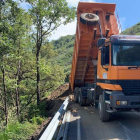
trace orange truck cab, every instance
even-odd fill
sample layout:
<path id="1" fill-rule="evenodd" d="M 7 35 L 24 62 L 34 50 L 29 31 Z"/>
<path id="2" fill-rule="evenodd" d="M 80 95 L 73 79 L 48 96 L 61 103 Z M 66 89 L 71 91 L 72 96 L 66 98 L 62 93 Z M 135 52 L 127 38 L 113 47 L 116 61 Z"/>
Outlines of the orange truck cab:
<path id="1" fill-rule="evenodd" d="M 118 23 L 115 14 L 115 4 L 94 3 L 84 2 L 79 2 L 77 10 L 77 27 L 76 31 L 75 42 L 71 72 L 69 79 L 71 88 L 74 93 L 74 100 L 82 106 L 89 105 L 93 103 L 96 107 L 98 104 L 99 116 L 102 121 L 109 121 L 110 117 L 110 113 L 121 111 L 131 111 L 132 109 L 138 111 L 140 110 L 140 36 L 119 35 Z"/>

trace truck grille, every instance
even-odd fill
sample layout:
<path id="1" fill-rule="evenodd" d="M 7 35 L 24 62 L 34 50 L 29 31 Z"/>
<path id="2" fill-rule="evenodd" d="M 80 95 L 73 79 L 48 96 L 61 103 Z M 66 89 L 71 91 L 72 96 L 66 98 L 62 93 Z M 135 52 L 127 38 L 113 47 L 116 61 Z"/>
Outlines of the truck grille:
<path id="1" fill-rule="evenodd" d="M 124 94 L 127 95 L 140 95 L 140 80 L 118 80 L 118 84 L 122 87 L 123 91 Z"/>
<path id="2" fill-rule="evenodd" d="M 140 105 L 140 102 L 131 102 L 131 105 Z"/>

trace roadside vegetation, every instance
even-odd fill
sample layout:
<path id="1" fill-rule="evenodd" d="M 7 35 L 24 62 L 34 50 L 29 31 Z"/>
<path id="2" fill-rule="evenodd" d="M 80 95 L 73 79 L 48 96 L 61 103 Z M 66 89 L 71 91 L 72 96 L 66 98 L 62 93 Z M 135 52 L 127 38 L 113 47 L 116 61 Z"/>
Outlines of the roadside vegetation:
<path id="1" fill-rule="evenodd" d="M 21 0 L 0 0 L 0 68 L 0 140 L 7 140 L 11 139 L 16 140 L 25 140 L 29 138 L 38 127 L 48 116 L 46 108 L 46 104 L 44 100 L 47 96 L 59 86 L 64 83 L 69 81 L 68 80 L 71 68 L 72 57 L 75 38 L 75 35 L 69 35 L 56 40 L 49 42 L 48 39 L 52 31 L 56 30 L 61 24 L 66 24 L 74 20 L 75 16 L 75 8 L 69 8 L 65 0 Z M 133 34 L 140 35 L 140 22 L 138 24 L 126 30 L 121 34 Z M 30 8 L 27 10 L 21 8 L 20 5 L 22 2 L 26 2 L 29 4 Z"/>
<path id="2" fill-rule="evenodd" d="M 0 0 L 0 66 L 0 140 L 16 139 L 17 140 L 27 139 L 37 128 L 38 124 L 39 126 L 47 116 L 46 104 L 42 101 L 54 90 L 60 85 L 65 82 L 66 73 L 63 66 L 58 64 L 59 63 L 54 63 L 54 59 L 58 54 L 58 50 L 53 47 L 54 44 L 49 42 L 48 39 L 52 31 L 56 30 L 61 24 L 66 24 L 74 20 L 75 16 L 75 8 L 69 8 L 65 0 L 20 0 Z M 21 8 L 20 5 L 23 2 L 27 2 L 30 8 L 27 10 Z"/>

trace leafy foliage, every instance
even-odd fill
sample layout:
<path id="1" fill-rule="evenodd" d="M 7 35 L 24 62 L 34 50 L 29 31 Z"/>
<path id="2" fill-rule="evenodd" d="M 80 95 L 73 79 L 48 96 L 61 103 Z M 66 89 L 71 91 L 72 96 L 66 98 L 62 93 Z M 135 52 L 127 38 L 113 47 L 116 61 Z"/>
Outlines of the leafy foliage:
<path id="1" fill-rule="evenodd" d="M 140 23 L 137 24 L 129 28 L 122 32 L 122 34 L 127 35 L 140 35 Z"/>
<path id="2" fill-rule="evenodd" d="M 68 82 L 69 80 L 69 76 L 71 68 L 72 59 L 73 53 L 74 43 L 75 35 L 69 35 L 67 36 L 59 38 L 61 39 L 55 40 L 51 42 L 54 47 L 53 47 L 56 52 L 56 49 L 58 53 L 52 60 L 54 64 L 57 64 L 63 67 L 64 71 L 64 72 L 66 75 L 65 82 Z"/>
<path id="3" fill-rule="evenodd" d="M 42 0 L 26 0 L 31 6 L 31 7 L 29 10 L 30 15 L 32 16 L 32 20 L 34 25 L 34 29 L 32 33 L 33 38 L 36 43 L 35 46 L 36 60 L 37 82 L 36 87 L 37 101 L 37 105 L 39 105 L 41 96 L 40 89 L 40 56 L 40 51 L 43 45 L 45 45 L 47 40 L 46 39 L 48 36 L 49 35 L 62 24 L 66 25 L 68 23 L 74 20 L 75 16 L 75 8 L 73 7 L 68 7 L 67 2 L 64 0 Z"/>
<path id="4" fill-rule="evenodd" d="M 14 140 L 24 140 L 28 139 L 31 134 L 32 136 L 32 134 L 34 131 L 35 129 L 36 131 L 37 125 L 35 124 L 27 122 L 21 123 L 20 123 L 17 121 L 13 122 L 15 121 L 11 121 L 8 126 L 5 130 L 0 132 L 0 139 L 3 140 L 11 140 L 9 139 Z"/>
<path id="5" fill-rule="evenodd" d="M 55 89 L 64 82 L 66 74 L 64 72 L 64 68 L 60 65 L 53 61 L 54 57 L 58 55 L 57 49 L 54 49 L 51 43 L 47 39 L 51 32 L 56 29 L 62 24 L 66 24 L 72 21 L 75 17 L 75 7 L 68 7 L 66 0 L 5 0 L 1 0 L 0 3 L 0 53 L 1 51 L 0 60 L 0 123 L 0 139 L 26 139 L 35 130 L 34 126 L 40 125 L 45 118 L 47 117 L 46 104 L 41 101 Z M 28 11 L 24 10 L 20 6 L 21 1 L 27 2 L 31 7 Z"/>

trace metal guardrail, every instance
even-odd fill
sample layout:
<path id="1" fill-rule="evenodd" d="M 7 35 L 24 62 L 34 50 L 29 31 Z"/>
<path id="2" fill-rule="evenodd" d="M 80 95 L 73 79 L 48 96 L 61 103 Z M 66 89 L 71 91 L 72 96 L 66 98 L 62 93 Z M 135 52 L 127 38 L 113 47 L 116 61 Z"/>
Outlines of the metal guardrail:
<path id="1" fill-rule="evenodd" d="M 52 140 L 53 137 L 56 131 L 61 119 L 62 119 L 62 117 L 66 111 L 69 101 L 69 97 L 67 97 L 65 101 L 64 101 L 62 105 L 55 115 L 50 123 L 46 129 L 43 133 L 39 140 Z"/>

